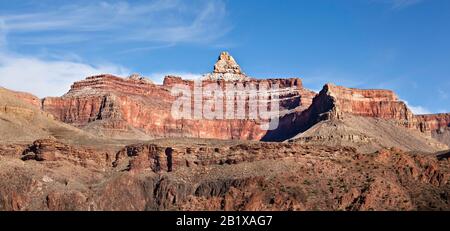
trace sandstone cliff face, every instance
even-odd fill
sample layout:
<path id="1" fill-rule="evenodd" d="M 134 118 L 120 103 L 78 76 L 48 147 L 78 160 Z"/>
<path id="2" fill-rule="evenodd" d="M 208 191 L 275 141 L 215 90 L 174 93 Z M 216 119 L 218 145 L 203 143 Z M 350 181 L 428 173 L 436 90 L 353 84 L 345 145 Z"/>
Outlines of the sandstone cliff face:
<path id="1" fill-rule="evenodd" d="M 415 116 L 416 121 L 415 122 L 415 128 L 427 134 L 431 134 L 432 137 L 442 143 L 447 144 L 450 148 L 450 113 L 442 113 L 444 114 L 424 115 L 419 115 Z"/>
<path id="2" fill-rule="evenodd" d="M 382 90 L 368 90 L 352 89 L 330 85 L 326 85 L 325 87 L 330 94 L 329 95 L 335 99 L 336 109 L 336 113 L 348 113 L 353 115 L 385 119 L 390 120 L 402 126 L 417 130 L 429 136 L 430 134 L 439 141 L 445 144 L 450 144 L 450 140 L 446 136 L 448 130 L 450 126 L 450 114 L 416 115 L 414 115 L 404 102 L 398 100 L 398 98 L 392 91 Z"/>
<path id="3" fill-rule="evenodd" d="M 51 114 L 41 110 L 40 101 L 38 98 L 29 94 L 6 90 L 7 89 L 0 88 L 0 143 L 20 143 L 33 141 L 37 139 L 50 138 L 56 138 L 71 142 L 90 140 L 95 140 L 93 136 L 89 134 L 57 120 Z"/>
<path id="4" fill-rule="evenodd" d="M 62 160 L 70 162 L 75 165 L 82 166 L 88 168 L 96 168 L 110 166 L 111 161 L 113 158 L 112 154 L 109 153 L 87 148 L 78 148 L 68 145 L 56 140 L 52 139 L 43 139 L 41 140 L 37 140 L 27 147 L 22 153 L 22 160 L 27 161 L 31 160 L 42 161 L 58 161 Z"/>
<path id="5" fill-rule="evenodd" d="M 417 123 L 416 128 L 422 131 L 422 132 L 437 131 L 445 129 L 450 127 L 450 113 L 444 113 L 442 114 L 422 115 L 416 115 L 415 117 L 417 121 Z"/>
<path id="6" fill-rule="evenodd" d="M 312 103 L 306 110 L 286 115 L 280 119 L 280 125 L 278 129 L 270 132 L 262 139 L 270 142 L 270 140 L 283 141 L 291 138 L 306 131 L 317 123 L 321 121 L 333 119 L 340 119 L 346 113 L 360 116 L 381 117 L 393 117 L 397 116 L 401 117 L 403 115 L 397 111 L 408 110 L 401 102 L 397 102 L 393 93 L 389 91 L 377 90 L 366 90 L 352 89 L 340 87 L 330 84 L 326 84 L 318 95 L 313 98 Z M 395 107 L 400 105 L 400 109 Z"/>
<path id="7" fill-rule="evenodd" d="M 405 103 L 399 100 L 397 96 L 392 91 L 386 90 L 367 90 L 347 88 L 333 85 L 331 84 L 326 84 L 323 91 L 329 96 L 333 98 L 337 113 L 348 113 L 359 116 L 363 116 L 387 119 L 402 120 L 408 121 L 413 119 L 414 115 L 407 107 Z"/>
<path id="8" fill-rule="evenodd" d="M 446 141 L 438 139 L 442 144 L 432 139 L 429 133 L 423 133 L 427 131 L 435 131 L 439 128 L 446 127 L 447 116 L 443 115 L 423 116 L 416 116 L 410 111 L 405 103 L 399 100 L 397 96 L 391 91 L 385 90 L 367 90 L 346 88 L 327 83 L 323 89 L 313 100 L 312 104 L 307 110 L 286 115 L 280 119 L 280 128 L 268 133 L 262 140 L 276 140 L 281 141 L 292 138 L 302 142 L 330 145 L 346 145 L 361 148 L 360 151 L 372 152 L 383 147 L 400 147 L 406 150 L 418 150 L 430 152 L 446 149 Z M 407 131 L 412 128 L 417 131 Z"/>
<path id="9" fill-rule="evenodd" d="M 89 131 L 102 131 L 102 135 L 120 138 L 139 138 L 143 139 L 154 137 L 194 137 L 228 139 L 239 139 L 258 140 L 262 138 L 266 131 L 262 130 L 258 121 L 247 119 L 240 120 L 236 119 L 232 120 L 175 120 L 171 114 L 171 107 L 175 97 L 171 95 L 170 90 L 175 84 L 194 85 L 193 81 L 182 80 L 178 77 L 166 77 L 163 85 L 157 85 L 134 79 L 125 79 L 109 75 L 92 76 L 85 80 L 74 83 L 70 91 L 62 97 L 44 98 L 42 104 L 44 110 L 50 113 L 63 122 L 71 124 Z M 279 84 L 280 105 L 282 109 L 281 113 L 287 113 L 291 110 L 303 110 L 309 106 L 315 93 L 304 89 L 300 79 L 286 79 L 252 80 L 243 83 L 257 85 L 263 84 Z M 225 87 L 227 82 L 223 80 L 218 81 L 204 81 L 204 84 L 216 84 L 221 87 Z"/>
<path id="10" fill-rule="evenodd" d="M 386 90 L 365 90 L 348 88 L 327 84 L 324 88 L 325 93 L 334 99 L 336 113 L 348 113 L 353 115 L 393 120 L 406 127 L 416 129 L 425 133 L 436 131 L 450 127 L 450 114 L 448 113 L 425 115 L 414 115 L 404 102 L 400 101 L 396 95 L 392 91 Z"/>

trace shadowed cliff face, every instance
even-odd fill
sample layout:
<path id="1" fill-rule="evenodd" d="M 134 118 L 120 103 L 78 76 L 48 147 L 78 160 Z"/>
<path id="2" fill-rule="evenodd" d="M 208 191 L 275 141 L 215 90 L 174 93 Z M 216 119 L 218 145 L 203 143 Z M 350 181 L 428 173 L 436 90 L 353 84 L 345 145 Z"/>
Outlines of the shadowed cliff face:
<path id="1" fill-rule="evenodd" d="M 335 119 L 340 119 L 345 114 L 351 114 L 357 116 L 362 116 L 402 121 L 407 121 L 413 119 L 413 114 L 409 110 L 405 104 L 397 99 L 393 92 L 386 90 L 369 90 L 353 89 L 341 87 L 330 84 L 326 84 L 322 90 L 313 100 L 312 104 L 307 110 L 286 115 L 280 119 L 281 125 L 277 130 L 269 132 L 262 140 L 273 140 L 282 141 L 291 138 L 296 135 L 307 130 L 319 122 L 324 120 Z"/>

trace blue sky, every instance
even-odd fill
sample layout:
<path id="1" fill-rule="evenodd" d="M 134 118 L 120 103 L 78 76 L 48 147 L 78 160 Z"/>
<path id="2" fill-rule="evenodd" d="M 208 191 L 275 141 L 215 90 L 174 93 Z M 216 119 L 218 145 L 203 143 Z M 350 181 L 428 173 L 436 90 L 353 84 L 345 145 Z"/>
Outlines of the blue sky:
<path id="1" fill-rule="evenodd" d="M 227 50 L 234 56 L 247 74 L 256 77 L 301 77 L 308 88 L 318 90 L 326 83 L 330 82 L 349 87 L 392 89 L 418 113 L 439 112 L 450 112 L 450 1 L 446 0 L 285 0 L 234 0 L 102 1 L 31 1 L 14 1 L 0 0 L 0 85 L 17 90 L 29 91 L 39 96 L 60 95 L 67 91 L 72 82 L 96 73 L 110 73 L 122 75 L 138 72 L 159 82 L 165 74 L 176 74 L 191 78 L 210 71 L 220 51 Z"/>

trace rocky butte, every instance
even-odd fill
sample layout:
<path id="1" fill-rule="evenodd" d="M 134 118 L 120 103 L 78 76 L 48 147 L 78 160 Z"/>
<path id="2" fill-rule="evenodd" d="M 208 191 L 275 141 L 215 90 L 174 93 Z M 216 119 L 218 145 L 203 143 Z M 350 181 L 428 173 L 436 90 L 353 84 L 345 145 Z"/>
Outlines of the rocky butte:
<path id="1" fill-rule="evenodd" d="M 161 86 L 141 78 L 134 76 L 126 78 L 122 78 L 110 75 L 91 76 L 73 84 L 69 92 L 61 97 L 43 98 L 42 106 L 43 110 L 52 114 L 59 120 L 90 132 L 96 133 L 100 136 L 128 139 L 143 139 L 163 137 L 186 137 L 255 140 L 260 140 L 267 132 L 259 128 L 259 122 L 251 119 L 239 120 L 176 120 L 172 118 L 170 109 L 175 98 L 170 91 L 175 84 L 183 84 L 193 86 L 194 82 L 173 76 L 167 76 Z M 227 83 L 237 81 L 247 84 L 278 84 L 281 114 L 304 110 L 309 107 L 316 93 L 304 88 L 300 79 L 296 78 L 284 79 L 280 78 L 259 80 L 246 76 L 232 57 L 224 51 L 220 55 L 212 73 L 206 74 L 204 78 L 204 83 L 215 83 L 223 87 Z"/>

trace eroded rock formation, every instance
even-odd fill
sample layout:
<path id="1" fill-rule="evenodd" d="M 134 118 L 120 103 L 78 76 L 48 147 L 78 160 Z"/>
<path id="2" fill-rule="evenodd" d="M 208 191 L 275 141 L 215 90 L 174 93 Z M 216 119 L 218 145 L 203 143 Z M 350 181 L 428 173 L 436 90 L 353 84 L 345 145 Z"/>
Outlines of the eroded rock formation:
<path id="1" fill-rule="evenodd" d="M 372 152 L 384 147 L 397 147 L 407 150 L 418 150 L 426 152 L 432 152 L 447 149 L 446 142 L 432 139 L 429 133 L 424 133 L 425 130 L 419 128 L 426 122 L 420 122 L 422 117 L 430 119 L 430 124 L 436 124 L 432 129 L 437 129 L 436 120 L 440 120 L 441 126 L 445 126 L 445 117 L 421 116 L 416 116 L 410 111 L 405 103 L 399 100 L 397 96 L 391 91 L 385 90 L 369 90 L 355 89 L 326 84 L 321 92 L 314 99 L 312 104 L 307 110 L 286 115 L 280 119 L 280 127 L 276 130 L 268 133 L 262 140 L 276 140 L 281 141 L 292 138 L 298 142 L 328 145 L 340 145 L 356 147 L 362 152 Z"/>
<path id="2" fill-rule="evenodd" d="M 189 85 L 193 91 L 194 81 L 184 80 L 179 77 L 169 76 L 165 78 L 163 85 L 156 85 L 136 76 L 126 79 L 110 75 L 91 76 L 84 80 L 74 83 L 68 93 L 61 97 L 51 97 L 43 99 L 42 108 L 64 122 L 105 137 L 132 139 L 145 139 L 159 137 L 192 137 L 230 139 L 259 140 L 265 135 L 266 131 L 260 128 L 261 121 L 249 117 L 247 112 L 243 119 L 217 119 L 213 120 L 203 119 L 185 119 L 177 120 L 171 116 L 171 107 L 176 97 L 171 94 L 171 88 L 177 84 Z M 245 79 L 238 83 L 245 87 L 251 85 L 257 88 L 261 86 L 279 86 L 274 92 L 279 95 L 280 115 L 286 114 L 292 111 L 301 111 L 308 108 L 316 94 L 304 88 L 300 79 L 296 78 L 288 79 L 267 79 L 263 80 Z M 222 54 L 216 67 L 216 72 L 233 70 L 239 72 L 232 58 Z M 229 79 L 203 81 L 203 85 L 213 84 L 224 90 L 230 85 Z M 238 82 L 231 82 L 231 87 Z"/>
<path id="3" fill-rule="evenodd" d="M 44 139 L 40 140 L 37 140 L 27 147 L 22 153 L 22 160 L 26 161 L 30 160 L 43 161 L 53 161 L 64 160 L 72 163 L 76 165 L 80 165 L 85 167 L 89 166 L 95 168 L 100 166 L 104 167 L 110 165 L 112 158 L 113 160 L 112 154 L 105 152 L 100 152 L 96 150 L 87 148 L 79 148 L 68 145 L 56 140 L 50 139 Z"/>
<path id="4" fill-rule="evenodd" d="M 214 69 L 212 73 L 207 74 L 202 78 L 205 80 L 214 80 L 235 81 L 246 81 L 251 79 L 242 72 L 241 68 L 237 63 L 233 57 L 227 52 L 222 52 L 219 57 L 215 65 L 214 64 Z"/>

